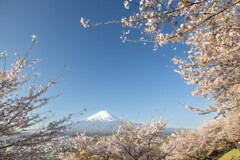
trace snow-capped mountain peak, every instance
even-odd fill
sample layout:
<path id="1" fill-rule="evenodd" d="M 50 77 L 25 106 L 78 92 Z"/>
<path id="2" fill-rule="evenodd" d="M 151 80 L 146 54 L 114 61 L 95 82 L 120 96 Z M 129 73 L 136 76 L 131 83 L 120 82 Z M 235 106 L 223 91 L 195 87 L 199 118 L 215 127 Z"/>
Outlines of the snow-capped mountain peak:
<path id="1" fill-rule="evenodd" d="M 96 114 L 87 118 L 86 119 L 79 122 L 80 123 L 75 123 L 70 126 L 68 132 L 74 132 L 72 133 L 80 132 L 84 132 L 92 134 L 93 132 L 94 134 L 101 133 L 109 133 L 111 134 L 113 130 L 116 131 L 121 123 L 122 125 L 122 121 L 118 118 L 110 113 L 106 111 L 101 111 Z"/>
<path id="2" fill-rule="evenodd" d="M 119 121 L 119 119 L 113 115 L 106 111 L 101 111 L 96 114 L 86 119 L 86 121 Z"/>

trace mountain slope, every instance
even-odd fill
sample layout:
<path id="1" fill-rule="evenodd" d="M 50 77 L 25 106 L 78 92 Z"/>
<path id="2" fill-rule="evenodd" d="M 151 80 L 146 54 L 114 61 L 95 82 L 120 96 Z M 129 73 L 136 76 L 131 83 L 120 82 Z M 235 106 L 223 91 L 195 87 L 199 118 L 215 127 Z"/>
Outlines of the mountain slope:
<path id="1" fill-rule="evenodd" d="M 69 127 L 68 132 L 83 132 L 85 131 L 87 133 L 104 133 L 108 134 L 112 132 L 112 130 L 116 131 L 118 128 L 118 127 L 122 122 L 120 119 L 106 111 L 101 111 L 96 114 L 86 119 L 74 124 Z"/>
<path id="2" fill-rule="evenodd" d="M 115 121 L 120 121 L 120 119 L 115 116 L 111 114 L 106 111 L 101 111 L 96 114 L 86 119 L 86 121 L 104 121 L 108 122 Z"/>

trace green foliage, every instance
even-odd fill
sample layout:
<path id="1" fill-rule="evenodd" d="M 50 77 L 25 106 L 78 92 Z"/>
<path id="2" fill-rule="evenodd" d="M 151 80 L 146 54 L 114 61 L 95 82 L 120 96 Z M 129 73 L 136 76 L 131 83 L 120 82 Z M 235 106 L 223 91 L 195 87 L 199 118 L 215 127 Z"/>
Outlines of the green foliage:
<path id="1" fill-rule="evenodd" d="M 228 142 L 226 140 L 225 144 L 222 144 L 222 147 L 218 147 L 216 150 L 210 150 L 208 153 L 207 158 L 211 159 L 212 160 L 219 160 L 220 156 L 221 157 L 233 149 L 234 149 L 235 146 L 234 143 Z"/>
<path id="2" fill-rule="evenodd" d="M 229 152 L 223 155 L 219 160 L 239 160 L 240 158 L 240 151 L 238 149 L 234 149 Z"/>

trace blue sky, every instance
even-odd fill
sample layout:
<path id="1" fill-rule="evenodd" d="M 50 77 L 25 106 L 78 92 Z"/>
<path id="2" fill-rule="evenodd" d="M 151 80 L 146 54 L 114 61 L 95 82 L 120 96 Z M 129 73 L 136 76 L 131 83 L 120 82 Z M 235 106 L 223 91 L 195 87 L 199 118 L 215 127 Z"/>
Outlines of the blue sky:
<path id="1" fill-rule="evenodd" d="M 41 59 L 41 63 L 34 67 L 41 73 L 38 83 L 47 83 L 52 78 L 66 65 L 70 70 L 60 78 L 58 84 L 49 91 L 48 95 L 54 95 L 64 90 L 64 94 L 53 100 L 46 106 L 41 109 L 42 111 L 51 109 L 55 114 L 55 118 L 59 118 L 71 113 L 75 113 L 87 108 L 87 112 L 83 116 L 75 117 L 74 120 L 81 120 L 102 110 L 106 110 L 118 117 L 132 121 L 141 122 L 150 122 L 153 117 L 157 118 L 163 115 L 169 122 L 168 127 L 173 127 L 196 128 L 206 119 L 212 118 L 212 115 L 200 117 L 195 113 L 185 108 L 184 104 L 194 105 L 200 107 L 207 106 L 207 102 L 198 97 L 192 98 L 191 93 L 193 86 L 187 86 L 183 79 L 179 75 L 172 70 L 176 67 L 171 60 L 175 55 L 184 57 L 188 47 L 179 43 L 175 51 L 168 45 L 153 51 L 153 44 L 144 45 L 141 43 L 122 43 L 120 38 L 122 30 L 121 25 L 117 24 L 86 28 L 82 27 L 80 21 L 81 17 L 89 19 L 93 22 L 101 22 L 111 20 L 117 20 L 130 14 L 132 10 L 126 10 L 123 5 L 124 1 L 114 0 L 50 0 L 10 0 L 1 0 L 0 3 L 0 51 L 6 50 L 9 55 L 9 62 L 14 57 L 13 55 L 16 51 L 19 55 L 23 55 L 31 44 L 31 35 L 35 34 L 39 37 L 38 42 L 29 55 L 28 59 Z M 131 37 L 140 38 L 136 31 Z"/>

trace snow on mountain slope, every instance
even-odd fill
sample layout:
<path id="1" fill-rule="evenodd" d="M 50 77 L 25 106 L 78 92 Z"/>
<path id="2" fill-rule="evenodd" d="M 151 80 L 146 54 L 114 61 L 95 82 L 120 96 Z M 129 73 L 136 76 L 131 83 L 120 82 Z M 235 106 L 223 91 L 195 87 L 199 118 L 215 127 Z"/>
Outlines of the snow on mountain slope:
<path id="1" fill-rule="evenodd" d="M 115 116 L 111 114 L 106 111 L 101 111 L 96 114 L 86 119 L 86 121 L 106 121 L 108 122 L 113 121 L 120 121 L 120 119 L 119 119 Z"/>

